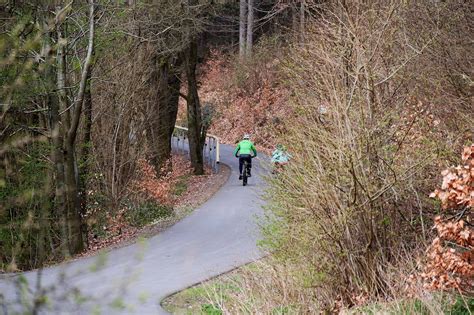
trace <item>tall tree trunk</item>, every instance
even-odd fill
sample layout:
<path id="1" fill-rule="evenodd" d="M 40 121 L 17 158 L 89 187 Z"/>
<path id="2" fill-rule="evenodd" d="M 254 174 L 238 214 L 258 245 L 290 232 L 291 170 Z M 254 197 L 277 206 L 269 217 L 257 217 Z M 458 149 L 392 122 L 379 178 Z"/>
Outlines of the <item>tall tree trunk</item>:
<path id="1" fill-rule="evenodd" d="M 64 136 L 69 128 L 70 124 L 70 120 L 68 99 L 66 93 L 66 72 L 65 41 L 63 33 L 63 25 L 61 22 L 57 27 L 57 40 L 58 44 L 57 51 L 57 95 L 58 105 L 53 100 L 51 103 L 51 121 L 53 149 L 53 160 L 56 166 L 56 205 L 61 211 L 60 215 L 61 219 L 61 235 L 62 237 L 61 244 L 63 255 L 68 256 L 71 254 L 69 244 L 70 243 L 68 223 L 71 204 L 67 186 L 66 175 L 68 169 L 67 162 Z M 62 10 L 58 7 L 57 11 L 58 13 Z M 63 112 L 62 116 L 59 115 L 59 112 Z"/>
<path id="2" fill-rule="evenodd" d="M 91 67 L 87 76 L 87 82 L 84 97 L 84 137 L 82 147 L 82 151 L 80 157 L 82 161 L 80 169 L 79 183 L 80 185 L 79 192 L 80 196 L 81 214 L 83 217 L 87 211 L 87 183 L 88 177 L 90 170 L 91 156 L 92 126 L 92 102 L 91 83 L 91 79 L 92 67 Z M 88 246 L 87 239 L 87 225 L 82 221 L 82 232 L 85 237 L 86 243 Z"/>
<path id="3" fill-rule="evenodd" d="M 64 65 L 64 50 L 62 46 L 58 46 L 56 58 L 57 62 L 56 68 L 52 64 L 52 60 L 48 60 L 45 64 L 44 81 L 47 87 L 48 125 L 51 142 L 50 156 L 52 163 L 52 168 L 49 183 L 51 187 L 52 198 L 51 199 L 52 206 L 50 212 L 53 216 L 59 218 L 59 222 L 50 224 L 59 228 L 60 234 L 60 247 L 63 257 L 69 256 L 67 230 L 66 203 L 64 173 L 63 136 L 65 132 L 64 126 L 61 122 L 60 112 L 60 102 L 65 102 L 65 98 L 64 89 L 59 89 L 60 85 L 64 86 L 64 71 L 61 70 Z M 62 38 L 62 33 L 61 25 L 58 25 L 58 29 L 45 34 L 44 48 L 48 47 L 59 38 Z M 49 18 L 44 17 L 43 24 L 44 29 L 48 29 Z M 47 229 L 46 234 L 50 237 L 49 227 L 50 225 L 49 221 L 44 223 Z M 55 6 L 47 7 L 43 9 L 50 10 L 54 10 Z M 56 13 L 60 13 L 60 8 L 56 8 Z M 67 106 L 63 103 L 61 107 Z M 46 257 L 41 256 L 40 260 Z M 53 244 L 49 245 L 53 248 Z"/>
<path id="4" fill-rule="evenodd" d="M 58 195 L 56 178 L 58 177 L 57 165 L 61 156 L 61 151 L 62 145 L 56 141 L 59 134 L 59 111 L 57 98 L 54 92 L 56 85 L 56 78 L 53 66 L 48 54 L 45 65 L 44 80 L 47 93 L 46 98 L 46 102 L 48 109 L 48 114 L 45 118 L 45 127 L 50 133 L 50 158 L 52 162 L 52 169 L 49 171 L 47 183 L 48 187 L 47 190 L 52 198 L 45 198 L 46 202 L 41 208 L 40 225 L 39 262 L 39 266 L 42 267 L 48 252 L 53 246 L 51 238 L 51 224 L 50 219 L 55 208 L 56 199 Z M 52 45 L 55 34 L 53 30 L 45 33 L 43 47 L 45 50 Z M 43 28 L 48 29 L 46 16 L 42 21 Z M 46 246 L 46 240 L 49 240 L 49 246 Z M 58 213 L 60 215 L 65 212 L 60 210 Z M 65 204 L 60 202 L 60 205 Z"/>
<path id="5" fill-rule="evenodd" d="M 245 56 L 246 36 L 246 26 L 247 16 L 246 12 L 247 6 L 246 0 L 240 0 L 240 4 L 239 27 L 239 56 L 241 60 L 243 60 Z"/>
<path id="6" fill-rule="evenodd" d="M 63 176 L 62 181 L 64 192 L 64 211 L 66 212 L 61 215 L 65 217 L 65 227 L 60 227 L 67 230 L 67 250 L 66 255 L 76 253 L 76 250 L 82 246 L 78 245 L 82 242 L 82 234 L 77 232 L 78 218 L 75 214 L 78 201 L 77 190 L 77 183 L 75 173 L 75 164 L 74 145 L 69 140 L 67 136 L 71 127 L 70 105 L 66 93 L 66 72 L 65 39 L 63 33 L 63 24 L 58 25 L 58 42 L 57 73 L 58 97 L 61 111 L 63 114 L 61 118 L 62 124 L 62 129 L 58 136 L 62 145 L 61 150 L 62 166 Z"/>
<path id="7" fill-rule="evenodd" d="M 68 198 L 69 210 L 68 215 L 69 239 L 69 247 L 72 254 L 78 253 L 84 249 L 84 240 L 80 200 L 79 195 L 79 176 L 76 176 L 77 162 L 75 152 L 75 146 L 78 128 L 83 107 L 86 88 L 92 65 L 92 56 L 94 48 L 95 26 L 95 5 L 94 0 L 89 0 L 89 33 L 87 53 L 81 75 L 81 79 L 79 83 L 79 88 L 75 100 L 74 107 L 72 108 L 71 123 L 67 133 L 65 141 L 66 169 L 65 176 Z"/>
<path id="8" fill-rule="evenodd" d="M 187 23 L 187 35 L 186 37 L 188 45 L 185 54 L 185 69 L 187 80 L 187 94 L 186 98 L 187 104 L 188 132 L 189 146 L 191 162 L 195 175 L 200 175 L 204 174 L 203 155 L 203 147 L 204 143 L 201 138 L 202 122 L 201 107 L 198 92 L 198 88 L 196 74 L 196 68 L 198 60 L 198 40 L 197 36 L 194 32 L 192 23 Z M 198 4 L 198 0 L 188 0 L 188 13 L 191 13 L 192 7 Z"/>
<path id="9" fill-rule="evenodd" d="M 298 18 L 299 20 L 298 12 L 297 3 L 292 3 L 291 6 L 292 27 L 292 31 L 296 34 L 298 33 L 299 27 Z"/>
<path id="10" fill-rule="evenodd" d="M 303 43 L 304 43 L 305 35 L 305 13 L 306 7 L 305 0 L 301 0 L 300 5 L 300 42 Z"/>
<path id="11" fill-rule="evenodd" d="M 247 0 L 248 2 L 248 12 L 247 29 L 246 50 L 246 54 L 247 58 L 250 58 L 252 54 L 253 44 L 253 37 L 254 17 L 254 0 Z"/>
<path id="12" fill-rule="evenodd" d="M 89 0 L 89 33 L 87 53 L 82 70 L 79 88 L 73 106 L 69 106 L 66 94 L 66 76 L 65 39 L 63 36 L 63 23 L 59 23 L 57 32 L 58 36 L 57 82 L 59 102 L 61 111 L 65 112 L 62 126 L 65 130 L 61 133 L 64 152 L 64 179 L 66 195 L 65 203 L 68 232 L 68 247 L 71 254 L 75 254 L 83 250 L 84 246 L 83 238 L 81 208 L 80 200 L 78 195 L 79 189 L 79 176 L 77 176 L 77 162 L 75 152 L 75 146 L 78 128 L 84 103 L 84 97 L 89 73 L 92 61 L 92 56 L 94 44 L 95 28 L 95 23 L 94 19 L 95 11 L 95 5 L 94 0 Z"/>
<path id="13" fill-rule="evenodd" d="M 76 168 L 77 162 L 75 154 L 75 147 L 74 142 L 67 140 L 65 142 L 65 174 L 66 192 L 68 201 L 67 212 L 69 246 L 69 250 L 71 254 L 78 253 L 83 250 L 84 246 L 82 228 L 81 205 L 80 206 L 79 192 L 78 188 L 79 184 L 76 177 Z"/>
<path id="14" fill-rule="evenodd" d="M 66 207 L 65 184 L 64 177 L 64 166 L 63 143 L 63 139 L 62 135 L 64 132 L 60 126 L 59 109 L 58 99 L 52 94 L 48 101 L 49 103 L 50 117 L 51 139 L 52 143 L 51 154 L 51 159 L 54 165 L 54 179 L 55 193 L 54 208 L 60 218 L 61 243 L 60 247 L 64 256 L 68 256 L 69 253 L 67 245 L 68 243 L 66 223 L 67 220 L 66 215 L 67 212 Z"/>
<path id="15" fill-rule="evenodd" d="M 181 84 L 179 77 L 179 72 L 175 69 L 180 66 L 181 62 L 180 58 L 173 60 L 168 57 L 163 57 L 159 58 L 155 57 L 152 61 L 152 65 L 155 69 L 152 73 L 150 79 L 150 84 L 154 90 L 154 95 L 151 101 L 150 116 L 151 114 L 150 124 L 147 131 L 148 140 L 151 146 L 151 161 L 154 166 L 156 171 L 159 172 L 171 155 L 171 142 L 178 111 L 179 99 L 179 92 Z"/>
<path id="16" fill-rule="evenodd" d="M 188 86 L 187 101 L 187 109 L 189 146 L 190 152 L 191 162 L 195 175 L 200 175 L 204 174 L 203 161 L 203 143 L 201 135 L 202 126 L 201 107 L 198 93 L 198 89 L 196 76 L 197 54 L 197 42 L 194 38 L 190 43 L 187 51 L 186 62 L 185 66 Z"/>

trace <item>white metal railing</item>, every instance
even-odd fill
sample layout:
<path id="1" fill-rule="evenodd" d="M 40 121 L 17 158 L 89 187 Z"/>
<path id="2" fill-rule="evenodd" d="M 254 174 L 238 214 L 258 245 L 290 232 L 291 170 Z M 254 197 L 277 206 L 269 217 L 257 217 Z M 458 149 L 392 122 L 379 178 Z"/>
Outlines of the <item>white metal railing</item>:
<path id="1" fill-rule="evenodd" d="M 211 134 L 207 134 L 203 149 L 203 159 L 212 167 L 215 172 L 218 172 L 219 168 L 220 158 L 220 138 L 216 136 Z M 189 154 L 189 142 L 187 141 L 188 137 L 188 128 L 180 126 L 175 126 L 173 138 L 177 140 L 173 144 L 178 153 L 182 153 Z"/>

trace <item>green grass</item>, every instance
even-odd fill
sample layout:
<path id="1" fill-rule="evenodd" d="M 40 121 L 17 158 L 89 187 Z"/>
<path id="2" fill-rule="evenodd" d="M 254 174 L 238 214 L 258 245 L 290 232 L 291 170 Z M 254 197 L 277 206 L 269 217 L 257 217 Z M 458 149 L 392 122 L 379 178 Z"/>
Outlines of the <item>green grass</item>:
<path id="1" fill-rule="evenodd" d="M 442 296 L 438 294 L 434 294 L 430 300 L 423 301 L 418 298 L 399 300 L 389 303 L 378 303 L 370 304 L 348 310 L 347 314 L 367 314 L 371 315 L 382 314 L 391 314 L 396 315 L 400 314 L 405 315 L 417 314 L 424 315 L 438 314 L 453 315 L 470 315 L 474 313 L 474 298 L 462 297 L 458 295 L 453 296 L 449 295 Z"/>
<path id="2" fill-rule="evenodd" d="M 218 315 L 223 314 L 222 310 L 216 305 L 219 301 L 224 301 L 228 300 L 230 294 L 234 294 L 240 291 L 240 289 L 237 285 L 239 276 L 236 274 L 229 274 L 189 288 L 175 294 L 169 297 L 163 301 L 163 307 L 169 312 L 173 314 L 192 315 L 190 314 L 213 315 Z"/>
<path id="3" fill-rule="evenodd" d="M 463 298 L 459 296 L 458 295 L 455 301 L 447 310 L 446 314 L 459 315 L 469 315 L 474 314 L 474 297 L 467 298 L 466 296 L 463 300 Z"/>

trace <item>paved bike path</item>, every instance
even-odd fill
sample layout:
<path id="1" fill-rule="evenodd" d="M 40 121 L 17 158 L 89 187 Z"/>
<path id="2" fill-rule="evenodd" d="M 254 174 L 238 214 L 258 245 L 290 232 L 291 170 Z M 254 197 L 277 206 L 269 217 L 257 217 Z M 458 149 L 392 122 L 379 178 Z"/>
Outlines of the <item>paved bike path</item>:
<path id="1" fill-rule="evenodd" d="M 256 242 L 259 238 L 256 220 L 262 213 L 259 195 L 264 184 L 260 176 L 264 169 L 258 166 L 258 160 L 254 160 L 255 165 L 248 186 L 244 187 L 238 179 L 238 161 L 232 154 L 232 146 L 221 145 L 221 162 L 230 166 L 232 171 L 229 179 L 215 195 L 190 215 L 160 234 L 141 242 L 114 250 L 106 254 L 79 260 L 43 270 L 41 276 L 42 286 L 55 285 L 56 291 L 50 292 L 51 308 L 45 313 L 89 314 L 93 310 L 97 310 L 104 314 L 116 313 L 129 314 L 166 314 L 159 304 L 162 299 L 175 292 L 262 257 L 263 253 L 257 249 Z M 0 290 L 9 302 L 15 298 L 15 291 L 11 283 L 1 280 Z M 71 292 L 74 288 L 78 289 L 81 295 L 86 297 L 79 305 L 80 297 L 63 296 L 65 292 Z M 38 275 L 38 271 L 24 273 L 30 284 L 34 285 Z"/>

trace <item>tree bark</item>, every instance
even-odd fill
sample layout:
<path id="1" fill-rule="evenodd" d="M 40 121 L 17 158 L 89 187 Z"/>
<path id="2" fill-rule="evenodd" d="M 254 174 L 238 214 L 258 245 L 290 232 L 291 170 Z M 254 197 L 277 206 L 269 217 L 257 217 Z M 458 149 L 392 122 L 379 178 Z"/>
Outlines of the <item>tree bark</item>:
<path id="1" fill-rule="evenodd" d="M 75 149 L 75 145 L 69 141 L 65 141 L 65 177 L 67 200 L 67 224 L 68 228 L 69 250 L 71 254 L 79 253 L 84 248 L 82 228 L 82 224 L 81 209 L 79 195 L 78 184 L 75 171 L 77 162 L 74 153 Z"/>
<path id="2" fill-rule="evenodd" d="M 253 44 L 253 37 L 254 17 L 254 0 L 247 0 L 248 2 L 248 13 L 247 26 L 246 53 L 246 58 L 250 58 L 252 54 Z"/>
<path id="3" fill-rule="evenodd" d="M 239 56 L 242 61 L 245 57 L 246 37 L 246 23 L 247 17 L 246 13 L 247 5 L 246 0 L 240 0 L 240 5 L 239 10 L 240 8 L 239 21 Z"/>
<path id="4" fill-rule="evenodd" d="M 63 187 L 64 184 L 62 180 L 61 186 L 58 186 L 58 177 L 60 180 L 63 173 L 61 169 L 59 168 L 62 150 L 62 144 L 58 143 L 59 127 L 59 107 L 56 92 L 54 94 L 56 78 L 53 66 L 49 59 L 45 64 L 44 80 L 47 93 L 46 98 L 46 102 L 48 109 L 48 114 L 46 118 L 46 124 L 45 129 L 50 131 L 50 158 L 52 162 L 52 168 L 48 174 L 48 190 L 51 196 L 44 205 L 41 210 L 40 224 L 40 228 L 39 261 L 39 266 L 42 267 L 48 252 L 46 249 L 52 247 L 51 236 L 51 225 L 50 221 L 51 215 L 56 207 L 56 203 L 60 208 L 65 202 L 59 203 L 54 199 L 61 195 L 61 191 L 58 191 L 58 187 Z M 45 33 L 43 45 L 44 48 L 49 47 L 53 43 L 54 33 L 54 29 Z M 47 29 L 47 25 L 48 21 L 46 17 L 42 21 L 44 29 Z M 57 213 L 60 217 L 64 212 L 62 208 Z M 45 246 L 46 239 L 50 242 L 49 247 Z M 65 245 L 60 247 L 64 249 Z"/>
<path id="5" fill-rule="evenodd" d="M 305 35 L 305 11 L 306 9 L 305 0 L 301 0 L 300 5 L 300 42 L 303 43 L 304 43 Z"/>
<path id="6" fill-rule="evenodd" d="M 196 76 L 197 52 L 197 42 L 194 38 L 189 44 L 186 59 L 186 73 L 188 86 L 187 101 L 188 134 L 191 162 L 195 175 L 200 175 L 204 174 L 203 159 L 203 143 L 201 135 L 202 126 L 201 107 L 198 93 L 198 89 Z"/>
<path id="7" fill-rule="evenodd" d="M 57 51 L 57 97 L 58 105 L 53 100 L 51 103 L 51 122 L 53 149 L 53 160 L 55 164 L 56 174 L 56 207 L 60 208 L 61 226 L 61 246 L 64 257 L 71 255 L 69 244 L 70 244 L 69 229 L 70 198 L 66 180 L 67 166 L 67 162 L 64 137 L 70 125 L 70 120 L 68 99 L 66 93 L 66 73 L 65 40 L 63 34 L 63 25 L 61 22 L 57 27 L 57 40 L 58 44 Z M 62 10 L 58 7 L 57 12 Z M 63 113 L 61 117 L 60 112 Z"/>
<path id="8" fill-rule="evenodd" d="M 82 161 L 80 168 L 80 177 L 79 182 L 80 186 L 79 190 L 80 198 L 81 214 L 82 216 L 86 215 L 87 209 L 87 182 L 88 176 L 90 169 L 91 158 L 92 132 L 92 106 L 91 79 L 92 67 L 91 67 L 87 76 L 87 81 L 84 98 L 84 137 L 82 147 L 82 151 L 80 157 Z M 82 221 L 82 231 L 83 235 L 87 236 L 87 225 Z M 86 243 L 88 245 L 87 237 L 85 237 Z"/>
<path id="9" fill-rule="evenodd" d="M 84 103 L 84 97 L 88 78 L 92 61 L 95 31 L 95 23 L 94 19 L 95 11 L 95 5 L 94 0 L 89 0 L 89 33 L 87 53 L 81 75 L 81 79 L 79 83 L 79 89 L 75 98 L 73 106 L 69 106 L 66 94 L 66 74 L 65 41 L 63 37 L 62 22 L 58 27 L 58 56 L 57 61 L 58 65 L 57 74 L 58 95 L 61 111 L 64 112 L 62 127 L 65 129 L 60 134 L 63 149 L 65 194 L 65 208 L 67 224 L 68 248 L 70 254 L 75 254 L 83 250 L 84 246 L 83 227 L 82 223 L 81 206 L 79 195 L 79 178 L 77 175 L 77 163 L 75 151 L 75 147 L 77 132 Z"/>
<path id="10" fill-rule="evenodd" d="M 151 145 L 151 161 L 154 166 L 156 171 L 159 172 L 171 156 L 171 142 L 178 111 L 179 97 L 179 91 L 181 86 L 181 82 L 179 78 L 179 71 L 175 69 L 180 66 L 181 62 L 180 58 L 173 60 L 169 57 L 165 57 L 159 58 L 155 57 L 152 62 L 155 69 L 151 75 L 150 84 L 155 90 L 155 94 L 152 98 L 152 106 L 150 110 L 152 117 L 150 126 L 147 132 L 148 140 Z"/>
<path id="11" fill-rule="evenodd" d="M 296 35 L 299 29 L 298 22 L 298 12 L 297 3 L 292 3 L 291 6 L 292 25 L 292 30 Z"/>
<path id="12" fill-rule="evenodd" d="M 69 252 L 67 246 L 68 242 L 66 224 L 66 212 L 67 214 L 66 205 L 64 171 L 63 139 L 61 135 L 63 133 L 60 126 L 59 109 L 58 100 L 53 96 L 49 98 L 50 116 L 51 140 L 52 144 L 51 153 L 51 158 L 54 165 L 55 200 L 54 201 L 55 209 L 59 215 L 61 227 L 61 249 L 64 256 L 68 256 Z"/>
<path id="13" fill-rule="evenodd" d="M 201 137 L 202 123 L 201 106 L 198 93 L 198 87 L 196 75 L 196 68 L 198 60 L 198 39 L 194 32 L 192 23 L 188 23 L 187 28 L 187 48 L 185 52 L 185 71 L 187 79 L 187 94 L 186 98 L 187 104 L 188 132 L 189 146 L 191 162 L 195 175 L 200 175 L 204 174 L 203 155 L 203 146 L 204 144 Z M 191 13 L 192 7 L 198 4 L 198 0 L 188 0 L 188 12 Z"/>
<path id="14" fill-rule="evenodd" d="M 69 248 L 72 254 L 81 252 L 84 248 L 84 235 L 81 212 L 82 212 L 79 194 L 79 177 L 76 177 L 77 162 L 75 154 L 75 147 L 77 132 L 84 103 L 84 97 L 92 63 L 92 56 L 94 47 L 95 27 L 95 22 L 94 18 L 95 12 L 95 5 L 94 0 L 89 0 L 89 34 L 87 52 L 84 63 L 79 84 L 79 89 L 74 102 L 73 113 L 71 117 L 71 124 L 66 136 L 65 146 L 66 150 L 66 167 L 65 178 L 69 201 L 68 225 L 69 229 Z"/>

